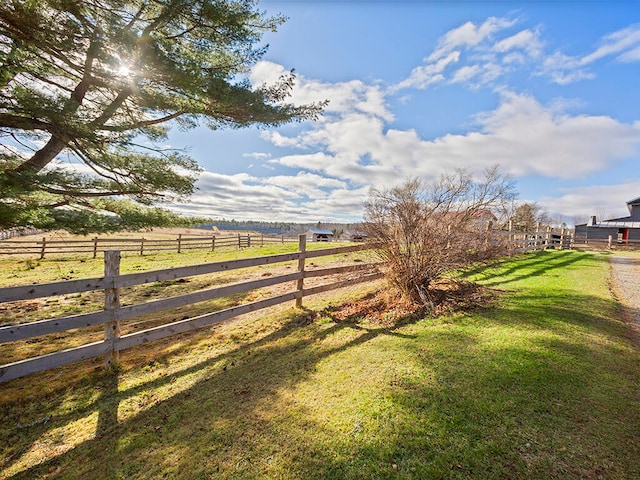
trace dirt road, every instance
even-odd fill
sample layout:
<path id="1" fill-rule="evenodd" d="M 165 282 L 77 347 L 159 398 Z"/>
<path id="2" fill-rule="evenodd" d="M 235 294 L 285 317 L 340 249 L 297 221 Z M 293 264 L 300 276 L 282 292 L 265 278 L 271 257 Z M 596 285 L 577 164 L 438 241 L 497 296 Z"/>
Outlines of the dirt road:
<path id="1" fill-rule="evenodd" d="M 635 333 L 636 342 L 640 344 L 640 258 L 628 256 L 610 256 L 611 274 L 611 282 L 614 293 L 618 299 L 624 306 L 624 312 Z"/>

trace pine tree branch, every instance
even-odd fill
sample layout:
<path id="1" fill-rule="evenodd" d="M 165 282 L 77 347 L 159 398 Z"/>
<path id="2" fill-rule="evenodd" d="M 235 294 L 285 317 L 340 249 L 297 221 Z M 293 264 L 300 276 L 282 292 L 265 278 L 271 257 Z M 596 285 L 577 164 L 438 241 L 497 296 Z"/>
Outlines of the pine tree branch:
<path id="1" fill-rule="evenodd" d="M 102 114 L 90 123 L 93 126 L 102 126 L 109 120 L 114 116 L 117 111 L 124 103 L 131 93 L 131 89 L 127 87 L 118 93 L 115 99 L 108 105 L 104 109 Z"/>
<path id="2" fill-rule="evenodd" d="M 178 111 L 164 117 L 142 121 L 133 124 L 127 125 L 117 125 L 111 126 L 107 125 L 100 127 L 101 130 L 117 132 L 132 130 L 143 128 L 163 123 L 179 117 L 187 112 L 182 111 Z"/>
<path id="3" fill-rule="evenodd" d="M 60 189 L 52 187 L 44 186 L 43 185 L 42 190 L 48 193 L 65 196 L 71 196 L 77 198 L 96 198 L 127 195 L 144 195 L 146 196 L 151 195 L 157 197 L 165 197 L 163 194 L 142 189 L 130 190 L 118 190 L 99 192 L 92 192 L 84 190 L 64 189 Z"/>
<path id="4" fill-rule="evenodd" d="M 6 128 L 24 130 L 39 130 L 51 132 L 54 127 L 50 124 L 34 118 L 29 118 L 17 115 L 5 114 L 0 113 L 0 128 Z"/>

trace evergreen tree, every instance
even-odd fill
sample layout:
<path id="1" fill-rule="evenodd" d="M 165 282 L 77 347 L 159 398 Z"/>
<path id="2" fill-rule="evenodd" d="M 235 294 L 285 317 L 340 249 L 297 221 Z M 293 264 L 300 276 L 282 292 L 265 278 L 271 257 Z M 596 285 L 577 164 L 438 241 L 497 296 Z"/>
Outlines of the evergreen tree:
<path id="1" fill-rule="evenodd" d="M 549 223 L 549 218 L 548 213 L 535 202 L 523 203 L 517 206 L 511 219 L 514 231 L 530 232 L 534 232 L 539 225 L 544 226 Z"/>
<path id="2" fill-rule="evenodd" d="M 203 122 L 212 129 L 258 125 L 274 126 L 294 120 L 313 119 L 321 110 L 322 104 L 295 106 L 285 101 L 293 86 L 293 74 L 287 75 L 275 86 L 253 88 L 243 76 L 266 51 L 257 45 L 265 31 L 274 31 L 283 21 L 282 16 L 269 16 L 257 10 L 253 0 L 4 0 L 0 7 L 0 228 L 21 225 L 75 228 L 76 223 L 99 222 L 111 227 L 123 224 L 119 212 L 133 208 L 131 201 L 137 202 L 142 224 L 163 221 L 152 209 L 146 210 L 139 205 L 191 195 L 200 167 L 187 155 L 160 147 L 170 124 L 189 129 Z"/>

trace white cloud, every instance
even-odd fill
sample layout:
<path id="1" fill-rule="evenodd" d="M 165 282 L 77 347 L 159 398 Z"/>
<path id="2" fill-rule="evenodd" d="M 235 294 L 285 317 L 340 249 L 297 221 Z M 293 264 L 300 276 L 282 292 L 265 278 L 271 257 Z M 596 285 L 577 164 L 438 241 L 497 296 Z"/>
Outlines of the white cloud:
<path id="1" fill-rule="evenodd" d="M 618 60 L 629 63 L 633 62 L 637 62 L 640 61 L 640 46 L 639 46 L 635 48 L 627 51 L 622 54 L 618 57 Z"/>
<path id="2" fill-rule="evenodd" d="M 636 24 L 604 36 L 600 47 L 593 52 L 585 56 L 580 59 L 581 64 L 585 65 L 605 57 L 622 53 L 626 51 L 636 49 L 640 44 L 640 24 Z"/>
<path id="3" fill-rule="evenodd" d="M 367 84 L 359 80 L 336 83 L 326 83 L 308 79 L 301 75 L 297 75 L 296 81 L 289 101 L 298 105 L 329 100 L 329 104 L 325 109 L 325 114 L 342 113 L 356 111 L 374 115 L 390 121 L 394 118 L 386 105 L 385 95 L 380 86 Z M 254 85 L 269 84 L 275 83 L 286 71 L 282 66 L 272 62 L 260 61 L 255 65 L 250 73 L 250 80 Z"/>
<path id="4" fill-rule="evenodd" d="M 305 172 L 299 172 L 294 176 L 285 176 L 287 175 L 274 176 L 264 179 L 265 184 L 281 187 L 289 191 L 294 192 L 300 197 L 306 197 L 318 200 L 327 197 L 326 189 L 332 190 L 337 189 L 346 190 L 347 186 L 346 182 L 339 180 Z"/>
<path id="5" fill-rule="evenodd" d="M 461 47 L 468 48 L 473 47 L 488 39 L 495 33 L 515 25 L 516 21 L 503 18 L 491 17 L 478 26 L 471 22 L 467 22 L 461 26 L 451 30 L 444 35 L 440 40 L 435 50 L 426 60 L 433 61 L 441 58 L 456 49 Z"/>
<path id="6" fill-rule="evenodd" d="M 570 56 L 557 52 L 548 56 L 544 61 L 540 69 L 540 74 L 549 75 L 555 83 L 564 85 L 582 80 L 595 78 L 595 74 L 588 70 L 588 66 L 607 57 L 615 56 L 618 61 L 625 62 L 631 62 L 640 61 L 640 24 L 635 24 L 628 27 L 609 34 L 602 37 L 601 46 L 590 53 L 584 55 Z"/>
<path id="7" fill-rule="evenodd" d="M 360 220 L 363 199 L 362 188 L 348 189 L 347 184 L 343 181 L 303 172 L 299 172 L 294 176 L 281 175 L 264 178 L 256 178 L 244 173 L 236 175 L 225 175 L 208 172 L 204 172 L 197 184 L 198 190 L 188 202 L 172 204 L 171 209 L 187 215 L 215 218 L 233 218 L 239 220 L 256 220 L 309 222 L 321 220 L 326 221 L 352 222 Z"/>
<path id="8" fill-rule="evenodd" d="M 623 124 L 609 117 L 580 115 L 571 116 L 540 104 L 532 97 L 504 91 L 502 103 L 499 108 L 480 117 L 483 132 L 469 134 L 469 138 L 478 135 L 474 140 L 474 145 L 487 155 L 492 153 L 498 161 L 511 169 L 515 175 L 538 174 L 550 177 L 568 178 L 585 175 L 605 168 L 613 162 L 633 156 L 640 148 L 640 125 Z"/>
<path id="9" fill-rule="evenodd" d="M 456 71 L 453 75 L 451 82 L 454 83 L 462 83 L 466 82 L 476 76 L 479 75 L 482 69 L 479 65 L 473 65 L 469 66 L 465 66 Z"/>
<path id="10" fill-rule="evenodd" d="M 255 219 L 273 218 L 274 221 L 289 218 L 295 218 L 295 214 L 299 209 L 297 204 L 298 194 L 280 186 L 265 184 L 263 180 L 244 173 L 235 175 L 225 175 L 204 171 L 196 185 L 198 189 L 188 203 L 177 204 L 172 207 L 176 210 L 191 215 L 210 217 L 222 217 L 248 220 Z"/>
<path id="11" fill-rule="evenodd" d="M 512 34 L 512 30 L 519 20 L 491 17 L 479 25 L 469 22 L 449 31 L 442 36 L 433 52 L 425 58 L 424 64 L 413 69 L 407 78 L 401 81 L 391 89 L 392 93 L 405 88 L 425 89 L 435 85 L 450 84 L 462 84 L 474 89 L 486 85 L 494 85 L 497 81 L 518 70 L 525 70 L 539 76 L 548 76 L 554 83 L 565 85 L 594 78 L 595 74 L 589 68 L 594 62 L 610 57 L 625 63 L 640 61 L 640 24 L 635 24 L 603 36 L 600 41 L 600 46 L 591 52 L 580 55 L 568 55 L 560 51 L 545 53 L 545 43 L 542 39 L 540 29 L 522 29 Z"/>
<path id="12" fill-rule="evenodd" d="M 336 119 L 330 123 L 318 124 L 313 136 L 317 153 L 285 156 L 271 161 L 279 164 L 327 175 L 358 185 L 370 184 L 391 185 L 408 176 L 414 175 L 432 177 L 447 169 L 460 167 L 478 171 L 497 163 L 516 176 L 535 174 L 553 178 L 571 178 L 583 176 L 607 168 L 612 164 L 637 154 L 640 150 L 640 124 L 624 124 L 606 116 L 570 115 L 561 109 L 568 104 L 556 101 L 550 106 L 542 105 L 530 96 L 503 90 L 501 104 L 494 110 L 478 116 L 478 127 L 464 134 L 447 135 L 431 140 L 422 139 L 414 130 L 385 129 L 384 122 L 361 115 L 351 115 Z"/>
<path id="13" fill-rule="evenodd" d="M 629 214 L 625 202 L 640 196 L 640 178 L 638 179 L 630 179 L 620 184 L 596 185 L 561 189 L 561 195 L 555 197 L 549 196 L 542 197 L 538 203 L 551 212 L 560 212 L 567 216 L 585 218 L 592 215 L 597 215 L 599 220 L 626 216 Z"/>
<path id="14" fill-rule="evenodd" d="M 557 101 L 548 106 L 542 105 L 533 97 L 504 90 L 498 107 L 477 117 L 477 126 L 464 134 L 450 134 L 430 140 L 421 138 L 416 131 L 388 128 L 382 119 L 359 113 L 331 116 L 328 120 L 315 123 L 311 131 L 302 132 L 303 140 L 292 137 L 288 144 L 298 143 L 313 153 L 289 155 L 269 160 L 270 164 L 296 169 L 293 175 L 282 174 L 259 178 L 248 174 L 226 175 L 205 172 L 198 183 L 199 190 L 190 203 L 177 206 L 178 210 L 194 215 L 243 219 L 261 219 L 308 221 L 358 221 L 370 186 L 393 186 L 410 176 L 432 178 L 452 168 L 461 167 L 476 172 L 498 163 L 505 171 L 519 177 L 535 174 L 552 178 L 571 179 L 601 171 L 640 152 L 640 123 L 624 124 L 606 116 L 568 115 L 566 108 L 576 108 L 576 103 Z M 557 198 L 545 197 L 539 201 L 551 211 L 575 216 L 589 209 L 587 200 L 598 192 L 573 190 Z M 629 183 L 621 196 L 636 197 L 640 186 Z M 614 210 L 616 204 L 627 200 L 605 195 L 603 190 L 601 197 L 612 203 L 605 206 Z"/>
<path id="15" fill-rule="evenodd" d="M 392 90 L 398 90 L 411 87 L 415 88 L 424 89 L 433 84 L 442 82 L 446 79 L 442 73 L 450 64 L 457 63 L 460 57 L 460 52 L 456 51 L 449 53 L 446 57 L 437 59 L 434 63 L 430 63 L 426 65 L 414 68 L 409 77 L 398 84 Z"/>
<path id="16" fill-rule="evenodd" d="M 540 55 L 543 46 L 538 32 L 527 29 L 519 32 L 511 36 L 496 42 L 493 48 L 494 51 L 502 53 L 512 52 L 514 50 L 522 50 L 532 57 L 536 57 Z"/>
<path id="17" fill-rule="evenodd" d="M 302 168 L 313 171 L 322 171 L 331 160 L 331 156 L 322 152 L 316 152 L 318 153 L 295 155 L 290 155 L 268 161 L 271 163 L 276 163 L 285 166 L 295 168 Z"/>
<path id="18" fill-rule="evenodd" d="M 268 217 L 277 220 L 311 221 L 337 219 L 354 221 L 361 212 L 369 186 L 393 186 L 412 175 L 430 179 L 457 166 L 477 172 L 496 164 L 518 178 L 533 175 L 558 179 L 576 179 L 602 171 L 640 154 L 640 123 L 623 123 L 612 117 L 569 113 L 585 106 L 574 101 L 557 100 L 545 106 L 533 97 L 498 85 L 517 69 L 548 76 L 555 82 L 565 84 L 594 77 L 588 66 L 607 57 L 628 62 L 640 60 L 640 26 L 635 26 L 607 35 L 593 52 L 582 56 L 570 56 L 558 51 L 546 56 L 539 30 L 514 28 L 515 20 L 492 18 L 481 24 L 467 23 L 443 35 L 433 53 L 405 79 L 388 89 L 380 84 L 356 80 L 332 84 L 298 76 L 291 100 L 297 104 L 330 99 L 330 104 L 319 121 L 303 125 L 301 129 L 264 131 L 261 136 L 275 146 L 288 149 L 285 155 L 271 158 L 259 152 L 247 153 L 245 157 L 268 161 L 266 165 L 279 169 L 272 177 L 258 178 L 246 174 L 229 176 L 206 173 L 198 184 L 200 191 L 191 207 L 202 215 L 251 219 Z M 477 116 L 475 124 L 464 133 L 443 135 L 436 138 L 421 138 L 416 130 L 393 128 L 394 117 L 386 98 L 404 88 L 427 88 L 436 85 L 458 84 L 473 88 L 490 85 L 500 93 L 500 102 L 494 109 Z M 609 202 L 605 207 L 615 211 L 627 200 L 617 196 L 637 197 L 640 185 L 631 181 L 620 188 L 623 193 L 614 197 L 604 195 L 605 188 L 567 190 L 557 197 L 543 197 L 539 202 L 551 211 L 572 215 L 583 214 L 589 209 L 588 200 L 599 194 Z M 286 71 L 282 66 L 269 62 L 259 62 L 250 74 L 253 84 L 271 83 Z"/>
<path id="19" fill-rule="evenodd" d="M 271 157 L 271 153 L 257 152 L 251 152 L 249 153 L 245 153 L 244 152 L 243 157 L 248 158 L 250 158 L 258 160 L 265 160 Z"/>
<path id="20" fill-rule="evenodd" d="M 322 199 L 317 200 L 307 205 L 309 211 L 322 212 L 326 212 L 325 216 L 330 214 L 337 218 L 349 221 L 360 221 L 364 208 L 364 203 L 368 197 L 369 187 L 361 187 L 349 190 L 345 189 L 334 190 L 330 195 Z"/>
<path id="21" fill-rule="evenodd" d="M 523 53 L 517 52 L 510 52 L 503 56 L 502 60 L 505 65 L 516 64 L 523 64 L 527 61 L 527 57 Z"/>
<path id="22" fill-rule="evenodd" d="M 587 79 L 591 79 L 596 76 L 584 68 L 582 63 L 579 58 L 568 56 L 559 52 L 557 52 L 546 57 L 543 62 L 539 71 L 539 75 L 545 75 L 550 77 L 553 82 L 560 85 L 564 85 Z"/>
<path id="23" fill-rule="evenodd" d="M 391 89 L 392 93 L 407 88 L 425 89 L 437 84 L 462 84 L 474 89 L 491 84 L 508 74 L 517 66 L 521 68 L 531 68 L 531 64 L 538 60 L 542 53 L 543 43 L 537 30 L 526 29 L 510 35 L 509 30 L 516 24 L 517 20 L 491 17 L 479 25 L 469 22 L 444 34 L 439 41 L 435 50 L 425 58 L 425 64 L 413 69 L 408 77 L 400 82 Z"/>

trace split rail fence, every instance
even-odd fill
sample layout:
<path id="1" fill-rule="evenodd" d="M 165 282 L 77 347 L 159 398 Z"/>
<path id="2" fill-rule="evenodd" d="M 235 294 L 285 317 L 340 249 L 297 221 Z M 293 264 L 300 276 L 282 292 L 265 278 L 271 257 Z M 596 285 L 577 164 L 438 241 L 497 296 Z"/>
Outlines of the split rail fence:
<path id="1" fill-rule="evenodd" d="M 590 248 L 599 248 L 611 250 L 619 249 L 632 250 L 636 250 L 640 249 L 640 240 L 628 239 L 621 239 L 615 238 L 610 234 L 607 239 L 596 239 L 581 237 L 575 238 L 575 246 L 587 246 Z"/>
<path id="2" fill-rule="evenodd" d="M 568 249 L 573 248 L 574 240 L 573 234 L 567 229 L 563 229 L 558 232 L 552 230 L 531 232 L 501 232 L 501 235 L 508 237 L 509 249 L 514 253 L 525 253 L 531 251 L 541 250 L 553 248 L 554 249 Z"/>
<path id="3" fill-rule="evenodd" d="M 28 240 L 0 240 L 0 255 L 36 255 L 43 259 L 46 255 L 61 254 L 65 255 L 87 254 L 96 259 L 97 255 L 109 250 L 118 250 L 122 252 L 131 252 L 141 255 L 154 252 L 167 252 L 171 251 L 179 253 L 189 250 L 208 250 L 213 251 L 218 248 L 233 247 L 241 248 L 272 243 L 296 242 L 296 238 L 281 236 L 272 236 L 240 234 L 225 236 L 206 235 L 198 236 L 179 235 L 175 238 L 163 239 L 131 238 L 95 238 L 83 240 L 49 239 L 45 238 Z"/>
<path id="4" fill-rule="evenodd" d="M 34 228 L 30 227 L 20 227 L 18 228 L 13 228 L 2 230 L 0 230 L 0 240 L 5 240 L 17 237 L 32 235 L 40 234 L 44 232 L 44 230 Z"/>
<path id="5" fill-rule="evenodd" d="M 100 290 L 104 290 L 104 309 L 95 312 L 0 327 L 0 344 L 30 339 L 45 335 L 53 335 L 73 329 L 104 325 L 104 339 L 61 351 L 24 359 L 0 366 L 0 383 L 37 372 L 104 355 L 106 368 L 117 363 L 119 352 L 145 343 L 212 325 L 237 316 L 291 301 L 302 307 L 303 297 L 380 278 L 382 274 L 377 271 L 375 263 L 360 262 L 338 267 L 305 270 L 305 263 L 308 259 L 372 249 L 366 244 L 315 250 L 306 250 L 306 237 L 301 234 L 297 252 L 128 274 L 120 274 L 120 252 L 113 250 L 105 251 L 104 277 L 74 280 L 52 283 L 0 288 L 0 303 L 11 302 Z M 127 287 L 253 267 L 297 261 L 297 271 L 285 275 L 269 276 L 255 280 L 218 287 L 127 306 L 120 306 L 120 291 Z M 260 300 L 161 325 L 125 335 L 120 335 L 121 322 L 150 314 L 289 282 L 295 282 L 295 288 L 291 291 Z M 313 277 L 322 277 L 357 272 L 357 277 L 308 288 L 304 287 L 304 280 Z"/>

